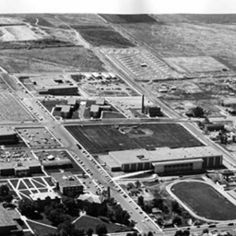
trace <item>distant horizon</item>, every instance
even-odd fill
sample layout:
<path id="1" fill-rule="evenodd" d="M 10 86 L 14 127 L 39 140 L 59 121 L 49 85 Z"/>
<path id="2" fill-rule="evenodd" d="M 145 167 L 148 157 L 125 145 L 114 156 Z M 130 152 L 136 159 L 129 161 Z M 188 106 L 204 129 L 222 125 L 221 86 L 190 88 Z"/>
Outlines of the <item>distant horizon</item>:
<path id="1" fill-rule="evenodd" d="M 48 13 L 77 14 L 81 13 L 110 14 L 236 14 L 236 4 L 235 0 L 84 0 L 39 0 L 0 0 L 0 14 L 25 14 L 29 13 L 34 14 Z"/>

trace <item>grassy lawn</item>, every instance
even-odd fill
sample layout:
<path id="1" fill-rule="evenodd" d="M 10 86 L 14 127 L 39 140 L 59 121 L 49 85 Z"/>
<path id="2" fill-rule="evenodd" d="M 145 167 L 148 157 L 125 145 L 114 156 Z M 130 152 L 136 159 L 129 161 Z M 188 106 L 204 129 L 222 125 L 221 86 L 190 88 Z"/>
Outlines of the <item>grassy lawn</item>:
<path id="1" fill-rule="evenodd" d="M 231 220 L 236 219 L 236 206 L 234 205 L 212 187 L 205 183 L 197 182 L 193 182 L 195 181 L 189 182 L 184 181 L 176 184 L 171 189 L 173 193 L 194 211 L 198 215 L 209 219 L 216 220 Z"/>
<path id="2" fill-rule="evenodd" d="M 121 232 L 130 231 L 131 229 L 125 226 L 120 225 L 109 222 L 110 223 L 105 222 L 100 219 L 95 217 L 89 216 L 85 215 L 87 216 L 83 216 L 80 218 L 74 223 L 76 228 L 82 228 L 86 231 L 90 228 L 92 228 L 96 233 L 96 226 L 99 224 L 105 224 L 107 229 L 108 233 Z"/>
<path id="3" fill-rule="evenodd" d="M 27 221 L 27 222 L 32 229 L 34 231 L 35 235 L 40 236 L 44 236 L 50 234 L 48 233 L 52 233 L 52 234 L 57 232 L 57 230 L 53 228 L 49 227 L 39 224 L 35 223 L 31 221 Z"/>

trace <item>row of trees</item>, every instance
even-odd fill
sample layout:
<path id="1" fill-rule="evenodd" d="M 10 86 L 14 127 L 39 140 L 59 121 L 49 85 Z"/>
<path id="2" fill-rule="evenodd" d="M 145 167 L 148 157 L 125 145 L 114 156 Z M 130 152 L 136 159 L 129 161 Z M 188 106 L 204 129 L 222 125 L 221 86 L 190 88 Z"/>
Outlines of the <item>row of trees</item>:
<path id="1" fill-rule="evenodd" d="M 172 223 L 174 225 L 181 226 L 183 223 L 184 219 L 186 219 L 190 217 L 188 213 L 182 208 L 180 206 L 178 203 L 179 202 L 173 201 L 165 200 L 161 198 L 156 198 L 151 201 L 152 202 L 145 203 L 143 196 L 139 196 L 138 199 L 138 204 L 143 210 L 149 214 L 153 212 L 151 211 L 155 208 L 159 209 L 163 215 L 173 214 L 171 215 L 173 216 Z M 164 222 L 161 217 L 158 220 L 158 224 L 161 226 L 163 226 Z"/>
<path id="2" fill-rule="evenodd" d="M 96 231 L 94 232 L 94 230 L 91 228 L 90 228 L 86 231 L 83 229 L 79 229 L 75 228 L 75 226 L 69 221 L 65 221 L 58 226 L 57 231 L 56 233 L 51 233 L 44 235 L 47 236 L 91 236 L 95 233 L 99 236 L 103 236 L 107 234 L 108 231 L 107 230 L 106 226 L 103 224 L 98 224 L 96 227 Z"/>
<path id="3" fill-rule="evenodd" d="M 30 218 L 35 218 L 39 217 L 41 213 L 44 213 L 49 220 L 51 221 L 52 225 L 57 226 L 62 223 L 70 220 L 74 217 L 78 216 L 81 211 L 85 211 L 88 215 L 96 217 L 102 216 L 113 222 L 123 224 L 128 226 L 132 226 L 129 220 L 130 216 L 127 211 L 123 210 L 113 199 L 106 200 L 100 204 L 96 203 L 91 203 L 87 201 L 83 201 L 68 197 L 64 197 L 61 202 L 49 202 L 43 206 L 37 202 L 34 202 L 28 199 L 22 199 L 19 203 L 19 209 L 22 214 Z"/>

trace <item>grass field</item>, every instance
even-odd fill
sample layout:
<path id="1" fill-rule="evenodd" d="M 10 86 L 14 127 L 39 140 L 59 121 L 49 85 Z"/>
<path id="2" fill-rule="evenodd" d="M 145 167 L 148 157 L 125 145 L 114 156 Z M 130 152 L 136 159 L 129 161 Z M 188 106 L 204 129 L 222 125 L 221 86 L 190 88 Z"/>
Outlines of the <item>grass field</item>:
<path id="1" fill-rule="evenodd" d="M 173 185 L 171 189 L 173 193 L 194 211 L 198 215 L 205 218 L 213 220 L 231 220 L 236 219 L 236 206 L 234 205 L 212 187 L 204 182 L 201 183 L 192 181 L 192 182 L 183 181 L 183 182 Z"/>
<path id="2" fill-rule="evenodd" d="M 127 15 L 121 14 L 123 15 L 105 14 L 101 14 L 102 17 L 107 21 L 111 23 L 156 23 L 156 20 L 150 16 L 145 14 L 131 15 Z"/>
<path id="3" fill-rule="evenodd" d="M 114 126 L 110 125 L 94 126 L 65 126 L 68 130 L 89 152 L 94 153 L 105 153 L 111 151 L 125 150 L 129 150 L 143 148 L 147 148 L 163 147 L 167 146 L 172 148 L 183 147 L 187 147 L 198 146 L 203 145 L 180 125 L 176 124 L 143 124 L 141 125 L 126 125 Z"/>
<path id="4" fill-rule="evenodd" d="M 54 71 L 59 72 L 66 70 L 91 71 L 89 72 L 100 71 L 104 71 L 104 64 L 95 56 L 93 52 L 89 50 L 82 47 L 63 47 L 61 48 L 49 48 L 44 50 L 40 49 L 36 49 L 26 50 L 25 49 L 19 50 L 5 50 L 0 52 L 0 65 L 10 73 L 29 73 L 46 72 L 50 72 Z"/>
<path id="5" fill-rule="evenodd" d="M 15 97 L 10 93 L 1 91 L 0 96 L 0 120 L 3 121 L 32 121 L 33 119 L 33 118 L 30 114 L 23 106 L 20 102 L 21 101 L 17 101 Z"/>
<path id="6" fill-rule="evenodd" d="M 112 47 L 117 48 L 126 48 L 135 46 L 129 41 L 129 40 L 125 38 L 119 33 L 112 29 L 111 27 L 99 25 L 91 26 L 85 25 L 87 26 L 76 25 L 71 26 L 78 31 L 85 40 L 94 46 Z"/>
<path id="7" fill-rule="evenodd" d="M 46 225 L 39 224 L 35 222 L 29 221 L 27 221 L 27 222 L 32 229 L 34 231 L 35 235 L 40 236 L 44 236 L 49 234 L 53 234 L 57 233 L 57 230 L 51 227 L 47 227 Z"/>
<path id="8" fill-rule="evenodd" d="M 106 227 L 109 234 L 110 233 L 121 232 L 130 231 L 131 229 L 125 226 L 124 226 L 109 222 L 110 223 L 105 222 L 98 218 L 86 215 L 87 216 L 83 216 L 80 218 L 74 223 L 76 228 L 82 228 L 86 231 L 85 232 L 90 228 L 92 228 L 96 233 L 96 226 L 100 224 L 105 224 Z"/>

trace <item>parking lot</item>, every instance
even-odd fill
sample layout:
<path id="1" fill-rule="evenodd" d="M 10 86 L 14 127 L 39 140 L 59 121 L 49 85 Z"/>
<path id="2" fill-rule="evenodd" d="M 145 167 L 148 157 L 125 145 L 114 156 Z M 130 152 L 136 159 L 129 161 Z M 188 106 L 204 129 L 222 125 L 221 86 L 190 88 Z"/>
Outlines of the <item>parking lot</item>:
<path id="1" fill-rule="evenodd" d="M 61 145 L 57 139 L 45 128 L 41 127 L 43 128 L 18 128 L 16 129 L 18 133 L 24 141 L 30 148 L 37 149 L 47 149 L 60 148 L 61 146 Z"/>

